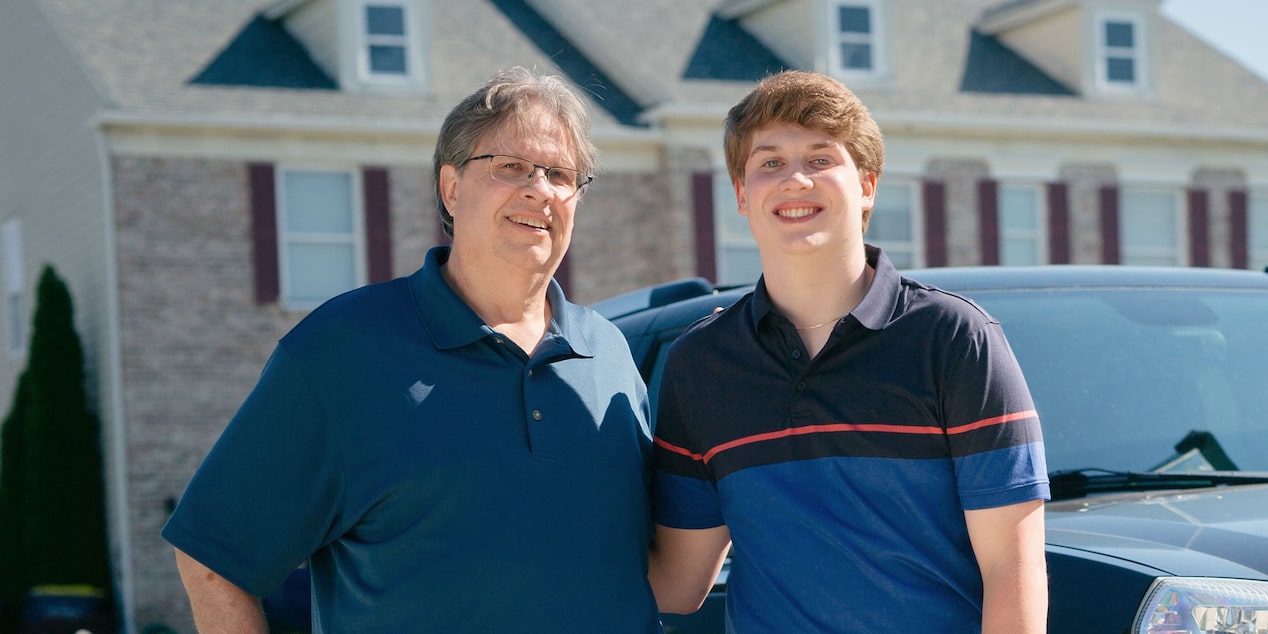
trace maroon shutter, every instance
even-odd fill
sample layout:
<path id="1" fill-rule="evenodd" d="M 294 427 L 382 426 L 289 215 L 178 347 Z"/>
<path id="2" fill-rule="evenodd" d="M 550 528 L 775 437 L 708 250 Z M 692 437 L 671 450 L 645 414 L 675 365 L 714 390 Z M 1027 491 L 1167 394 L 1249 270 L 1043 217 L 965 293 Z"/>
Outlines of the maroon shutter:
<path id="1" fill-rule="evenodd" d="M 715 221 L 715 206 L 713 184 L 713 174 L 709 172 L 697 172 L 692 175 L 692 208 L 695 238 L 694 244 L 696 256 L 696 274 L 713 282 L 717 282 L 717 251 L 714 225 Z"/>
<path id="2" fill-rule="evenodd" d="M 1190 265 L 1197 267 L 1210 267 L 1208 191 L 1197 189 L 1190 189 L 1187 194 L 1188 208 L 1189 243 Z"/>
<path id="3" fill-rule="evenodd" d="M 256 303 L 267 304 L 278 300 L 280 289 L 278 256 L 275 169 L 271 163 L 250 163 L 248 167 L 249 195 L 251 215 L 251 232 Z"/>
<path id="4" fill-rule="evenodd" d="M 387 169 L 375 167 L 367 167 L 362 169 L 363 197 L 367 259 L 368 282 L 373 283 L 392 279 L 392 250 L 390 189 L 389 174 Z"/>
<path id="5" fill-rule="evenodd" d="M 1248 197 L 1246 190 L 1234 190 L 1229 193 L 1230 217 L 1230 244 L 1231 264 L 1233 268 L 1245 269 L 1250 268 L 1249 238 Z"/>
<path id="6" fill-rule="evenodd" d="M 1055 264 L 1069 264 L 1071 260 L 1071 246 L 1069 228 L 1068 186 L 1064 182 L 1048 183 L 1047 187 L 1049 251 L 1049 262 Z"/>
<path id="7" fill-rule="evenodd" d="M 996 265 L 1000 264 L 1001 246 L 1001 233 L 999 219 L 998 186 L 997 180 L 985 179 L 978 182 L 978 187 L 980 222 L 980 237 L 981 263 L 985 265 Z"/>
<path id="8" fill-rule="evenodd" d="M 944 183 L 935 181 L 926 181 L 923 185 L 923 195 L 925 215 L 925 239 L 926 265 L 932 267 L 947 266 L 946 223 L 946 187 Z"/>
<path id="9" fill-rule="evenodd" d="M 1102 245 L 1102 262 L 1106 264 L 1117 264 L 1121 263 L 1120 242 L 1119 206 L 1118 187 L 1111 185 L 1100 188 L 1100 218 Z"/>

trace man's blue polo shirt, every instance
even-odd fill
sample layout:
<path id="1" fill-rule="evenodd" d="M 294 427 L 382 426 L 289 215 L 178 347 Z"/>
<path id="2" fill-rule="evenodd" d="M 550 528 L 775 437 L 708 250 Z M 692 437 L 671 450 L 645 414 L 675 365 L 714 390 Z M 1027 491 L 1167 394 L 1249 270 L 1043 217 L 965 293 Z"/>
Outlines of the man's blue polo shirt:
<path id="1" fill-rule="evenodd" d="M 1040 426 L 1028 389 L 998 322 L 968 300 L 899 276 L 882 252 L 869 246 L 869 262 L 877 272 L 863 301 L 836 326 L 823 350 L 811 360 L 792 324 L 774 309 L 763 283 L 733 306 L 693 326 L 671 347 L 661 387 L 655 441 L 655 519 L 664 526 L 693 529 L 727 525 L 735 552 L 728 584 L 728 632 L 976 632 L 981 624 L 982 584 L 965 523 L 964 511 L 1014 504 L 1049 496 Z"/>
<path id="2" fill-rule="evenodd" d="M 649 531 L 650 441 L 646 392 L 620 331 L 589 309 L 569 304 L 553 281 L 548 296 L 553 312 L 552 330 L 531 357 L 480 321 L 439 275 L 449 249 L 439 246 L 428 253 L 424 267 L 411 276 L 351 291 L 320 306 L 281 340 L 256 386 L 196 474 L 162 533 L 169 542 L 254 595 L 267 596 L 300 562 L 309 560 L 313 575 L 314 629 L 319 632 L 657 632 L 660 624 L 645 574 Z"/>

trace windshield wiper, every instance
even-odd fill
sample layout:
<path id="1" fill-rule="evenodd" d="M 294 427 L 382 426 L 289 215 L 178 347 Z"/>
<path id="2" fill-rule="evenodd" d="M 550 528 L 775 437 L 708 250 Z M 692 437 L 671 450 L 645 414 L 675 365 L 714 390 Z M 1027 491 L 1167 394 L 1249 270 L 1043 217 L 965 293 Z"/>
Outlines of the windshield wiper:
<path id="1" fill-rule="evenodd" d="M 1188 489 L 1230 485 L 1268 483 L 1268 473 L 1206 472 L 1171 473 L 1118 471 L 1096 468 L 1086 468 L 1053 472 L 1049 474 L 1052 501 L 1084 497 L 1092 494 L 1134 491 L 1151 491 L 1171 489 Z"/>

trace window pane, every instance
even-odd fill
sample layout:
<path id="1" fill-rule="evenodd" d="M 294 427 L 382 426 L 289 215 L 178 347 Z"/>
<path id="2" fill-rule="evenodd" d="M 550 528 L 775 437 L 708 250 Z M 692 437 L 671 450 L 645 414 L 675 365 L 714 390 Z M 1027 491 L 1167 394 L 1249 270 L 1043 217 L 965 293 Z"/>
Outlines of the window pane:
<path id="1" fill-rule="evenodd" d="M 911 188 L 900 186 L 887 187 L 881 184 L 877 190 L 876 202 L 867 232 L 868 241 L 890 241 L 909 242 L 914 239 Z"/>
<path id="2" fill-rule="evenodd" d="M 405 32 L 404 12 L 401 6 L 384 6 L 368 5 L 366 9 L 366 23 L 367 33 L 373 35 L 392 35 L 403 36 Z"/>
<path id="3" fill-rule="evenodd" d="M 871 46 L 868 44 L 850 43 L 841 43 L 842 68 L 851 69 L 870 70 L 872 67 L 872 61 Z"/>
<path id="4" fill-rule="evenodd" d="M 1111 57 L 1106 59 L 1106 76 L 1109 81 L 1114 82 L 1120 82 L 1133 83 L 1135 80 L 1134 60 L 1130 58 L 1121 58 Z"/>
<path id="5" fill-rule="evenodd" d="M 354 247 L 349 244 L 292 244 L 287 246 L 288 288 L 288 302 L 316 304 L 355 287 Z"/>
<path id="6" fill-rule="evenodd" d="M 1001 258 L 1001 264 L 1012 266 L 1026 266 L 1039 264 L 1036 241 L 1032 239 L 1019 239 L 1006 239 L 1002 241 Z"/>
<path id="7" fill-rule="evenodd" d="M 1133 25 L 1129 22 L 1105 22 L 1105 41 L 1107 46 L 1119 48 L 1134 48 L 1134 40 Z"/>
<path id="8" fill-rule="evenodd" d="M 1249 224 L 1251 249 L 1258 251 L 1268 251 L 1268 194 L 1257 194 L 1249 197 Z"/>
<path id="9" fill-rule="evenodd" d="M 402 75 L 406 74 L 406 61 L 405 48 L 400 46 L 393 46 L 371 45 L 369 49 L 370 59 L 370 70 L 375 73 L 398 74 Z"/>
<path id="10" fill-rule="evenodd" d="M 755 283 L 761 272 L 761 265 L 759 252 L 756 247 L 730 246 L 721 246 L 722 256 L 722 269 L 719 282 L 723 284 Z"/>
<path id="11" fill-rule="evenodd" d="M 854 6 L 840 6 L 838 9 L 838 19 L 839 31 L 843 33 L 858 33 L 871 34 L 870 17 L 870 10 L 868 7 Z"/>
<path id="12" fill-rule="evenodd" d="M 1121 217 L 1123 246 L 1128 247 L 1154 247 L 1174 249 L 1179 245 L 1175 196 L 1168 192 L 1123 192 Z"/>
<path id="13" fill-rule="evenodd" d="M 351 175 L 347 173 L 287 171 L 284 176 L 284 191 L 286 210 L 286 231 L 293 232 L 339 234 L 349 234 L 353 231 L 352 212 L 352 186 Z"/>
<path id="14" fill-rule="evenodd" d="M 999 199 L 1001 210 L 1001 216 L 1002 230 L 1014 230 L 1019 229 L 1034 230 L 1038 228 L 1038 191 L 1032 188 L 1001 187 L 999 191 Z"/>
<path id="15" fill-rule="evenodd" d="M 886 255 L 896 269 L 911 269 L 914 265 L 913 254 L 910 252 L 891 248 L 884 251 Z"/>

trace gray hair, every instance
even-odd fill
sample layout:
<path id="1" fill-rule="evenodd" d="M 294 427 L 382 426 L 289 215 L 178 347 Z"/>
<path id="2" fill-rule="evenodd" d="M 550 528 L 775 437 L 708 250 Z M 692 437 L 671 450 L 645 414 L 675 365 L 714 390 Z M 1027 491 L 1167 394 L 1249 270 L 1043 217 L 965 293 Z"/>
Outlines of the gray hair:
<path id="1" fill-rule="evenodd" d="M 590 117 L 585 105 L 575 90 L 560 76 L 539 73 L 517 66 L 499 72 L 482 87 L 464 99 L 449 112 L 441 127 L 433 158 L 436 201 L 445 232 L 449 237 L 453 237 L 453 217 L 447 209 L 441 194 L 440 172 L 443 165 L 452 165 L 461 169 L 485 135 L 505 125 L 512 131 L 526 133 L 540 130 L 534 117 L 542 112 L 550 113 L 557 119 L 574 155 L 575 169 L 587 174 L 593 173 L 597 163 L 597 151 L 589 139 Z"/>

